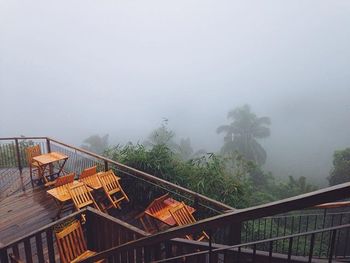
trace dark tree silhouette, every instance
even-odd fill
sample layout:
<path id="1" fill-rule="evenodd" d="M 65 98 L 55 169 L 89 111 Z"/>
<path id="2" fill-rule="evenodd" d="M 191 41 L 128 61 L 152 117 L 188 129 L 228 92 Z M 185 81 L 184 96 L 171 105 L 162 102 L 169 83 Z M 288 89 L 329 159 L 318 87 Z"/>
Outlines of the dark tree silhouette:
<path id="1" fill-rule="evenodd" d="M 269 117 L 258 117 L 253 113 L 248 105 L 244 105 L 229 112 L 227 118 L 234 120 L 228 125 L 223 125 L 217 128 L 217 133 L 226 133 L 224 140 L 224 144 L 222 148 L 222 153 L 225 154 L 231 153 L 237 151 L 243 155 L 246 159 L 251 160 L 260 165 L 265 164 L 267 155 L 265 151 L 261 145 L 257 141 L 257 139 L 269 137 L 270 133 L 270 130 L 267 126 L 271 123 Z"/>

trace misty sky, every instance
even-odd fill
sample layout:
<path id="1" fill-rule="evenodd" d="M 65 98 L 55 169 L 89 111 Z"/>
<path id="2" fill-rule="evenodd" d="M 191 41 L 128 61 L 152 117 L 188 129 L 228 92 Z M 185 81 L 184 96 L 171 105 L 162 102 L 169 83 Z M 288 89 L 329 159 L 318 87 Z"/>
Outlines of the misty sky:
<path id="1" fill-rule="evenodd" d="M 227 122 L 226 115 L 229 110 L 247 103 L 257 115 L 271 117 L 271 137 L 262 141 L 268 153 L 268 161 L 265 167 L 277 176 L 304 175 L 324 180 L 328 175 L 334 150 L 350 146 L 350 0 L 324 1 L 317 0 L 311 1 L 163 1 L 30 1 L 0 0 L 0 137 L 24 135 L 31 136 L 50 136 L 78 146 L 90 134 L 110 134 L 110 142 L 143 141 L 153 129 L 160 125 L 163 117 L 169 118 L 169 127 L 176 132 L 177 138 L 190 137 L 194 148 L 204 148 L 208 151 L 219 151 L 224 135 L 216 135 L 216 127 Z"/>

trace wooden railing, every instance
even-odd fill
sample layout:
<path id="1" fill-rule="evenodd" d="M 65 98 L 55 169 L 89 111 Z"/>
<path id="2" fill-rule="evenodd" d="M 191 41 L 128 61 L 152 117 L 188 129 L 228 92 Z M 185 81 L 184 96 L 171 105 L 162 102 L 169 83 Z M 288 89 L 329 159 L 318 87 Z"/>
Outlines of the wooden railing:
<path id="1" fill-rule="evenodd" d="M 176 252 L 164 259 L 151 261 L 153 263 L 180 262 L 257 262 L 261 263 L 268 262 L 274 262 L 278 263 L 291 262 L 325 262 L 343 262 L 343 260 L 350 260 L 349 256 L 350 248 L 339 242 L 339 238 L 346 235 L 349 240 L 348 234 L 350 229 L 350 224 L 338 226 L 291 235 L 273 238 L 230 246 L 218 244 L 212 244 L 211 250 L 208 250 L 208 245 L 202 242 L 192 241 L 181 239 L 174 239 L 168 242 L 168 250 Z M 319 244 L 320 236 L 330 236 L 323 245 L 323 257 L 320 257 L 316 248 Z M 300 240 L 304 240 L 306 251 L 303 255 L 298 255 L 297 250 L 297 245 Z M 274 248 L 286 243 L 286 248 L 281 252 L 274 252 Z M 337 255 L 334 252 L 339 249 L 341 253 Z"/>
<path id="2" fill-rule="evenodd" d="M 188 234 L 199 232 L 203 230 L 207 231 L 210 237 L 207 247 L 209 258 L 211 258 L 213 240 L 213 234 L 217 231 L 224 228 L 228 230 L 227 235 L 238 235 L 233 231 L 236 229 L 234 226 L 244 221 L 270 216 L 287 212 L 287 211 L 298 210 L 324 203 L 331 202 L 344 199 L 350 197 L 350 182 L 338 185 L 298 196 L 267 204 L 235 211 L 205 219 L 191 225 L 173 228 L 157 234 L 124 244 L 120 246 L 109 249 L 82 262 L 92 262 L 99 259 L 107 258 L 111 256 L 120 256 L 123 252 L 135 249 L 143 249 L 148 251 L 147 258 L 143 258 L 146 262 L 154 260 L 160 260 L 166 258 L 172 257 L 172 249 L 167 249 L 169 241 L 175 238 L 180 238 Z M 165 247 L 164 253 L 158 248 Z"/>
<path id="3" fill-rule="evenodd" d="M 101 251 L 113 247 L 147 236 L 148 234 L 143 231 L 115 218 L 100 212 L 92 208 L 88 207 L 88 208 L 72 214 L 37 230 L 8 244 L 2 245 L 0 248 L 0 263 L 8 263 L 10 254 L 13 254 L 16 258 L 28 263 L 37 262 L 46 262 L 55 263 L 58 257 L 58 251 L 55 243 L 54 232 L 56 227 L 67 223 L 73 220 L 80 220 L 82 214 L 85 214 L 86 222 L 83 226 L 83 228 L 87 241 L 88 249 L 96 251 Z M 131 254 L 127 256 L 131 258 Z"/>

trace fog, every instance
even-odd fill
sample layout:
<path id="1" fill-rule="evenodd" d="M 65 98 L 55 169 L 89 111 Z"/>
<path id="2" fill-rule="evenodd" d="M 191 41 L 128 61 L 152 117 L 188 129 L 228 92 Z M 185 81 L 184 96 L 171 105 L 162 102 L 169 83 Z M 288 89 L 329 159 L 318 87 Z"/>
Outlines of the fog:
<path id="1" fill-rule="evenodd" d="M 152 130 L 159 126 L 163 118 L 168 118 L 169 128 L 175 131 L 177 139 L 190 136 L 194 149 L 204 148 L 209 152 L 218 152 L 223 143 L 223 134 L 216 134 L 218 125 L 228 124 L 227 111 L 247 103 L 257 115 L 271 117 L 271 136 L 261 141 L 269 156 L 265 168 L 281 178 L 288 175 L 307 176 L 319 184 L 325 184 L 331 165 L 333 151 L 350 146 L 350 1 L 188 1 L 32 1 L 0 0 L 0 137 L 24 135 L 29 136 L 49 136 L 79 146 L 85 138 L 93 134 L 110 134 L 110 143 L 143 142 Z"/>

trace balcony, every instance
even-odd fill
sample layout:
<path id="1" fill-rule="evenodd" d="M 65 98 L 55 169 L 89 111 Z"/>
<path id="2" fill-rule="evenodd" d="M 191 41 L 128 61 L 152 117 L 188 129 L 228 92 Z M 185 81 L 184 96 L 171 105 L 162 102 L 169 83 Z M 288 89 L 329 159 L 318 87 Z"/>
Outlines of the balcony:
<path id="1" fill-rule="evenodd" d="M 73 146 L 45 137 L 32 138 L 0 138 L 0 262 L 9 262 L 11 253 L 24 262 L 60 262 L 54 234 L 55 228 L 74 219 L 80 220 L 82 214 L 86 214 L 86 221 L 83 227 L 88 247 L 99 253 L 84 261 L 92 262 L 98 259 L 105 259 L 109 262 L 325 262 L 350 260 L 350 213 L 347 202 L 318 207 L 316 205 L 344 200 L 350 197 L 350 183 L 344 184 L 295 197 L 255 207 L 238 210 L 212 199 L 143 172 Z M 123 204 L 121 210 L 113 210 L 108 214 L 89 208 L 78 212 L 66 211 L 61 219 L 52 221 L 57 209 L 54 201 L 47 193 L 43 185 L 37 185 L 31 180 L 25 154 L 25 148 L 38 143 L 43 152 L 61 152 L 69 157 L 64 167 L 65 173 L 74 172 L 79 175 L 85 168 L 96 165 L 99 171 L 113 170 L 120 178 L 124 189 L 131 201 Z M 199 221 L 193 224 L 166 229 L 154 234 L 146 233 L 136 216 L 155 198 L 167 193 L 175 200 L 182 201 L 196 209 L 195 217 Z M 185 239 L 183 236 L 203 230 L 209 234 L 209 240 L 202 242 Z"/>

